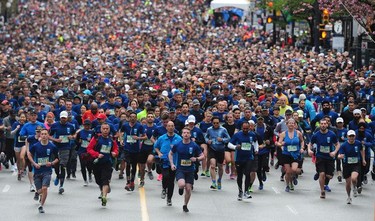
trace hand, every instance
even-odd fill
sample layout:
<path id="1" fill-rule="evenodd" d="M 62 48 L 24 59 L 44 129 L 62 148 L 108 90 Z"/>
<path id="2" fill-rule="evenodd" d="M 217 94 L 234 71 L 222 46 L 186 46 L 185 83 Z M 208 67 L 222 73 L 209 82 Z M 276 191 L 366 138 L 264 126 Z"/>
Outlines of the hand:
<path id="1" fill-rule="evenodd" d="M 62 141 L 62 139 L 58 138 L 54 140 L 56 141 L 54 142 L 61 143 Z"/>
<path id="2" fill-rule="evenodd" d="M 132 136 L 134 140 L 138 140 L 138 136 L 134 135 L 135 136 Z"/>
<path id="3" fill-rule="evenodd" d="M 336 153 L 337 152 L 330 152 L 329 154 L 333 159 L 335 157 Z"/>
<path id="4" fill-rule="evenodd" d="M 196 140 L 195 138 L 191 138 L 191 139 L 194 143 Z"/>
<path id="5" fill-rule="evenodd" d="M 365 160 L 363 160 L 362 163 L 363 166 L 367 166 L 365 165 L 367 164 Z"/>
<path id="6" fill-rule="evenodd" d="M 20 125 L 17 125 L 16 129 L 19 129 L 20 127 Z"/>
<path id="7" fill-rule="evenodd" d="M 304 149 L 301 148 L 300 151 L 301 155 L 304 151 Z"/>
<path id="8" fill-rule="evenodd" d="M 223 138 L 219 137 L 217 139 L 218 142 L 222 142 L 223 140 Z"/>
<path id="9" fill-rule="evenodd" d="M 34 166 L 36 169 L 40 169 L 41 166 L 39 164 L 35 163 Z"/>
<path id="10" fill-rule="evenodd" d="M 52 166 L 52 162 L 47 162 L 46 165 L 47 167 L 51 167 Z"/>
<path id="11" fill-rule="evenodd" d="M 240 150 L 241 149 L 241 145 L 239 144 L 237 144 L 236 147 L 237 150 Z"/>
<path id="12" fill-rule="evenodd" d="M 212 140 L 208 140 L 207 143 L 207 144 L 211 144 L 212 142 Z"/>
<path id="13" fill-rule="evenodd" d="M 193 162 L 197 162 L 198 161 L 196 157 L 192 157 L 189 159 Z"/>
<path id="14" fill-rule="evenodd" d="M 176 170 L 176 166 L 174 165 L 175 164 L 171 165 L 171 170 L 174 171 Z"/>
<path id="15" fill-rule="evenodd" d="M 99 158 L 103 158 L 105 156 L 103 154 L 99 154 L 98 157 Z"/>
<path id="16" fill-rule="evenodd" d="M 265 143 L 266 145 L 270 145 L 270 141 L 268 140 L 266 140 Z"/>
<path id="17" fill-rule="evenodd" d="M 162 158 L 163 154 L 161 153 L 158 154 L 159 158 Z"/>
<path id="18" fill-rule="evenodd" d="M 117 154 L 115 152 L 111 152 L 112 156 L 112 157 L 116 157 Z"/>
<path id="19" fill-rule="evenodd" d="M 313 150 L 312 152 L 309 148 L 308 153 L 308 154 L 311 158 L 313 155 Z"/>

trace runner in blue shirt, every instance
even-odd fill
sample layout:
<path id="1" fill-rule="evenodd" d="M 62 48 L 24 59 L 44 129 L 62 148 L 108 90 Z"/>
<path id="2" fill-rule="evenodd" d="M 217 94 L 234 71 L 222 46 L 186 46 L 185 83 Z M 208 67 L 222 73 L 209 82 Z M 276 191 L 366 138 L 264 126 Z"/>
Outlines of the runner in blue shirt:
<path id="1" fill-rule="evenodd" d="M 366 166 L 365 155 L 364 150 L 360 141 L 356 140 L 356 134 L 354 130 L 349 130 L 347 134 L 348 140 L 343 143 L 340 148 L 338 158 L 343 160 L 343 176 L 346 181 L 346 190 L 348 198 L 347 199 L 347 204 L 352 204 L 351 191 L 351 186 L 353 186 L 353 194 L 355 198 L 357 195 L 357 180 L 361 169 L 361 165 Z"/>
<path id="2" fill-rule="evenodd" d="M 244 197 L 247 199 L 252 198 L 249 190 L 254 180 L 251 176 L 251 173 L 255 174 L 257 170 L 257 164 L 255 154 L 258 154 L 259 147 L 259 143 L 263 144 L 255 132 L 249 131 L 252 127 L 254 130 L 254 122 L 243 122 L 241 126 L 242 130 L 234 134 L 229 143 L 228 144 L 228 148 L 235 150 L 235 162 L 237 174 L 237 183 L 239 192 L 238 196 L 238 200 L 241 201 Z M 242 187 L 244 174 L 245 175 L 245 179 L 244 190 Z M 252 126 L 249 125 L 252 124 Z"/>
<path id="3" fill-rule="evenodd" d="M 167 124 L 167 133 L 163 135 L 158 138 L 154 145 L 154 150 L 158 155 L 161 160 L 162 168 L 162 188 L 161 199 L 165 199 L 167 195 L 167 205 L 172 207 L 172 203 L 171 199 L 173 195 L 174 187 L 175 171 L 171 170 L 168 155 L 170 151 L 172 146 L 178 143 L 182 140 L 181 136 L 175 133 L 175 127 L 173 122 L 169 121 Z"/>
<path id="4" fill-rule="evenodd" d="M 340 117 L 336 120 L 337 129 L 336 134 L 340 144 L 340 146 L 347 140 L 347 136 L 348 128 L 347 130 L 344 126 L 344 119 Z M 337 178 L 339 183 L 343 182 L 342 181 L 342 160 L 337 158 L 337 155 L 336 158 L 336 164 Z"/>
<path id="5" fill-rule="evenodd" d="M 178 143 L 174 145 L 169 153 L 169 160 L 171 167 L 172 171 L 176 171 L 176 179 L 178 183 L 179 190 L 179 194 L 183 196 L 184 189 L 186 189 L 183 208 L 183 212 L 189 212 L 189 209 L 187 207 L 189 200 L 190 200 L 192 187 L 194 183 L 194 178 L 196 162 L 200 161 L 204 159 L 204 155 L 201 150 L 201 149 L 195 142 L 191 141 L 191 133 L 190 129 L 186 127 L 182 129 L 182 136 L 183 140 Z M 173 155 L 176 154 L 175 162 Z"/>
<path id="6" fill-rule="evenodd" d="M 328 124 L 326 119 L 322 119 L 320 122 L 320 130 L 313 134 L 310 144 L 308 146 L 308 151 L 310 156 L 314 155 L 313 154 L 312 147 L 313 145 L 316 150 L 316 170 L 319 175 L 319 183 L 321 192 L 320 198 L 325 199 L 325 191 L 332 192 L 328 185 L 329 181 L 333 176 L 335 167 L 334 168 L 335 158 L 340 146 L 336 134 L 332 131 L 328 129 Z"/>
<path id="7" fill-rule="evenodd" d="M 56 146 L 49 141 L 48 136 L 48 132 L 45 128 L 40 131 L 40 141 L 30 147 L 28 154 L 29 159 L 34 168 L 34 181 L 36 186 L 37 192 L 40 196 L 40 205 L 37 210 L 41 213 L 45 212 L 43 208 L 47 197 L 47 191 L 50 184 L 52 171 L 52 167 L 58 163 L 58 152 Z M 39 200 L 39 197 L 37 198 L 34 197 L 34 199 Z"/>
<path id="8" fill-rule="evenodd" d="M 137 168 L 138 158 L 140 151 L 140 145 L 141 141 L 148 139 L 144 132 L 144 128 L 141 124 L 137 122 L 137 115 L 134 111 L 129 114 L 129 122 L 124 124 L 121 129 L 121 137 L 123 137 L 124 150 L 125 154 L 126 170 L 127 182 L 125 188 L 128 191 L 134 191 L 134 184 L 135 176 Z"/>
<path id="9" fill-rule="evenodd" d="M 59 194 L 61 194 L 65 191 L 63 186 L 65 180 L 66 168 L 69 161 L 71 148 L 70 140 L 74 139 L 75 130 L 73 125 L 67 122 L 68 120 L 68 114 L 65 110 L 60 113 L 60 121 L 53 124 L 50 129 L 50 140 L 52 140 L 58 149 L 59 159 L 59 165 L 56 165 L 55 170 L 57 176 L 54 183 L 56 187 L 60 181 Z"/>

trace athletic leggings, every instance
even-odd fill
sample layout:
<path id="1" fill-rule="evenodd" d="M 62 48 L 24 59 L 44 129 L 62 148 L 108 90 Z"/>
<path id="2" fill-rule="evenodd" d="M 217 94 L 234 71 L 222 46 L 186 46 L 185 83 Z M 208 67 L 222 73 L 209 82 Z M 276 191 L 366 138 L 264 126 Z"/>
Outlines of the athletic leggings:
<path id="1" fill-rule="evenodd" d="M 172 171 L 170 167 L 166 168 L 163 168 L 162 171 L 162 176 L 163 174 L 162 181 L 162 188 L 167 190 L 167 199 L 171 199 L 173 195 L 175 178 L 176 174 L 176 171 Z"/>

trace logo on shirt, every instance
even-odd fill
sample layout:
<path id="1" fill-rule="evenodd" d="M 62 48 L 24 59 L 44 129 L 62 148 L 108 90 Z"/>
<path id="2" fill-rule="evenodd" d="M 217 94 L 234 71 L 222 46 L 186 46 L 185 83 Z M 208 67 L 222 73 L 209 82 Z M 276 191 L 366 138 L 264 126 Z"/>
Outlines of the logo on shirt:
<path id="1" fill-rule="evenodd" d="M 327 137 L 327 143 L 330 143 L 331 140 L 330 137 Z"/>
<path id="2" fill-rule="evenodd" d="M 192 154 L 193 152 L 193 147 L 189 147 L 189 154 Z"/>
<path id="3" fill-rule="evenodd" d="M 67 133 L 70 134 L 70 127 L 67 127 Z"/>

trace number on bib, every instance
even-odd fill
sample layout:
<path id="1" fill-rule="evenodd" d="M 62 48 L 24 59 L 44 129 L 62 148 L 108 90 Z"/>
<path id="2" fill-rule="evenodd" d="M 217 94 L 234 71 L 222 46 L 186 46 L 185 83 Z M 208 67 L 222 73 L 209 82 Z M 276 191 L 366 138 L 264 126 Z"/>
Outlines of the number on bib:
<path id="1" fill-rule="evenodd" d="M 291 152 L 297 151 L 297 146 L 295 145 L 288 145 L 287 148 L 288 151 Z"/>
<path id="2" fill-rule="evenodd" d="M 61 143 L 68 143 L 69 141 L 68 136 L 66 135 L 62 135 L 58 137 L 61 139 Z"/>
<path id="3" fill-rule="evenodd" d="M 348 164 L 354 164 L 358 163 L 358 157 L 348 157 L 347 160 Z"/>
<path id="4" fill-rule="evenodd" d="M 42 166 L 46 165 L 49 161 L 49 158 L 48 157 L 44 157 L 42 158 L 38 158 L 37 161 L 38 165 Z"/>
<path id="5" fill-rule="evenodd" d="M 181 164 L 180 162 L 181 166 L 191 166 L 192 165 L 192 161 L 189 159 L 181 159 Z"/>
<path id="6" fill-rule="evenodd" d="M 241 150 L 250 151 L 251 149 L 251 144 L 249 143 L 242 143 L 241 146 Z"/>
<path id="7" fill-rule="evenodd" d="M 101 148 L 100 152 L 103 153 L 110 153 L 111 147 L 107 145 L 102 145 Z"/>
<path id="8" fill-rule="evenodd" d="M 323 153 L 330 153 L 330 146 L 320 146 L 320 152 Z"/>

